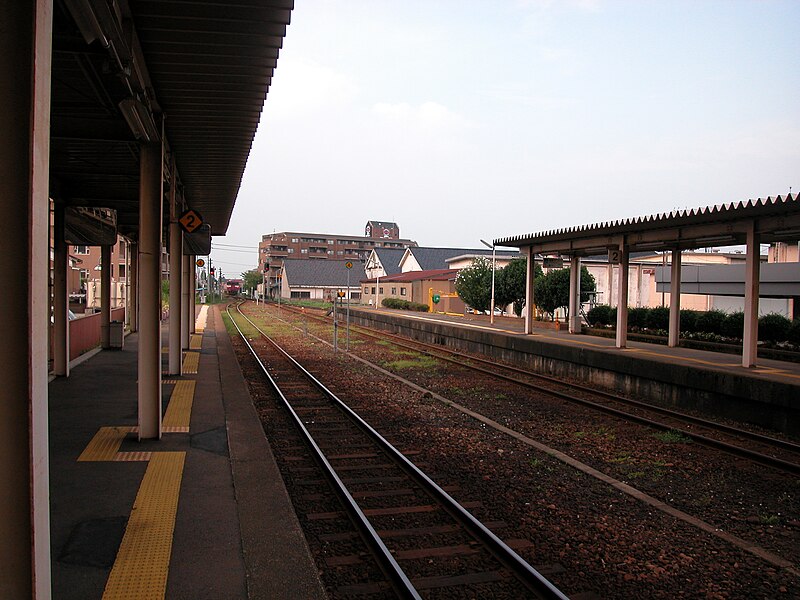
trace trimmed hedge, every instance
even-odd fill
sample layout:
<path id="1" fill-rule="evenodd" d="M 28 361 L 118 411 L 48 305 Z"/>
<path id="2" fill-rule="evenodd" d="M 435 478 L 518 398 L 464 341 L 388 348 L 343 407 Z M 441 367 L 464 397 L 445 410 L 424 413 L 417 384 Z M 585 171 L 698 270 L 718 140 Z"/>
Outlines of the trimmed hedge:
<path id="1" fill-rule="evenodd" d="M 709 310 L 698 314 L 696 325 L 696 330 L 703 333 L 706 333 L 722 335 L 723 328 L 727 315 L 725 312 L 718 310 Z"/>
<path id="2" fill-rule="evenodd" d="M 649 312 L 649 309 L 645 307 L 630 307 L 628 313 L 628 328 L 643 328 L 647 327 L 647 320 Z"/>
<path id="3" fill-rule="evenodd" d="M 741 310 L 727 315 L 722 326 L 722 335 L 729 338 L 738 339 L 742 339 L 744 328 L 744 314 Z"/>
<path id="4" fill-rule="evenodd" d="M 612 308 L 607 305 L 597 305 L 591 308 L 587 314 L 587 320 L 591 326 L 600 325 L 605 326 L 613 324 L 611 317 Z"/>
<path id="5" fill-rule="evenodd" d="M 649 310 L 645 320 L 647 329 L 655 329 L 668 330 L 669 326 L 669 309 L 664 307 L 656 307 Z"/>
<path id="6" fill-rule="evenodd" d="M 688 309 L 682 309 L 680 312 L 680 332 L 692 332 L 697 330 L 696 325 L 699 314 L 699 311 Z"/>
<path id="7" fill-rule="evenodd" d="M 744 327 L 744 313 L 739 311 L 730 314 L 720 310 L 698 311 L 685 309 L 680 311 L 680 331 L 688 337 L 710 341 L 723 341 L 723 338 L 738 340 L 742 338 Z M 796 346 L 800 346 L 800 320 L 792 321 L 776 312 L 763 316 L 759 319 L 758 336 L 759 341 L 774 343 L 788 342 Z M 643 330 L 661 336 L 669 328 L 669 309 L 665 307 L 630 307 L 628 313 L 628 326 L 630 330 Z M 588 312 L 587 320 L 592 327 L 615 327 L 617 309 L 606 305 L 597 305 Z"/>
<path id="8" fill-rule="evenodd" d="M 416 303 L 401 299 L 395 298 L 384 298 L 381 303 L 384 307 L 392 309 L 410 310 L 420 312 L 429 312 L 429 306 L 425 304 Z"/>
<path id="9" fill-rule="evenodd" d="M 792 323 L 788 318 L 776 313 L 771 313 L 760 317 L 758 327 L 758 339 L 762 341 L 777 342 L 787 341 Z"/>
<path id="10" fill-rule="evenodd" d="M 789 330 L 788 335 L 788 341 L 796 346 L 800 346 L 800 319 L 795 319 L 792 323 Z"/>

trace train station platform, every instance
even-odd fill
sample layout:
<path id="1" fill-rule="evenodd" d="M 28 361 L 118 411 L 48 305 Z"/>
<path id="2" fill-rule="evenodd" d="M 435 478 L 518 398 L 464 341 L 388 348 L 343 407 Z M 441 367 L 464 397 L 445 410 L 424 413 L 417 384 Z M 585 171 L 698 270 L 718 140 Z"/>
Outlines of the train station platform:
<path id="1" fill-rule="evenodd" d="M 49 385 L 52 597 L 63 599 L 121 598 L 156 599 L 322 598 L 326 597 L 235 357 L 218 308 L 201 307 L 182 377 L 163 376 L 163 435 L 161 440 L 137 442 L 137 333 L 126 337 L 123 349 L 101 351 L 74 368 L 69 378 L 54 379 Z"/>
<path id="2" fill-rule="evenodd" d="M 671 406 L 749 422 L 789 434 L 800 435 L 800 363 L 760 358 L 754 368 L 744 368 L 738 355 L 628 340 L 626 348 L 616 348 L 614 339 L 591 335 L 571 334 L 563 330 L 535 328 L 532 334 L 526 335 L 522 318 L 497 317 L 493 325 L 485 315 L 462 316 L 394 310 L 350 309 L 353 322 L 397 332 L 423 341 L 443 344 L 531 367 L 538 372 L 567 377 Z"/>

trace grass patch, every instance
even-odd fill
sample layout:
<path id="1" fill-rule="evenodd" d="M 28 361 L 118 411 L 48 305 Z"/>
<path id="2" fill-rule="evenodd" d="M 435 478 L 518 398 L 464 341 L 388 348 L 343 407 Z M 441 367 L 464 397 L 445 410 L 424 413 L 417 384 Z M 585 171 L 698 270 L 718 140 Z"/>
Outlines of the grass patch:
<path id="1" fill-rule="evenodd" d="M 616 457 L 609 459 L 609 462 L 613 464 L 626 464 L 630 462 L 631 458 L 630 454 L 621 454 Z"/>
<path id="2" fill-rule="evenodd" d="M 605 438 L 609 440 L 615 440 L 616 436 L 613 429 L 603 426 L 601 426 L 595 430 L 579 431 L 572 434 L 576 437 L 581 438 L 589 436 L 599 438 Z"/>
<path id="3" fill-rule="evenodd" d="M 401 359 L 385 363 L 384 362 L 384 367 L 396 370 L 419 369 L 431 369 L 437 366 L 437 361 L 432 357 L 421 355 L 414 359 Z"/>
<path id="4" fill-rule="evenodd" d="M 668 430 L 655 433 L 651 436 L 665 443 L 691 443 L 691 438 L 676 430 Z"/>
<path id="5" fill-rule="evenodd" d="M 760 514 L 759 517 L 760 522 L 765 525 L 772 526 L 778 525 L 781 521 L 780 515 L 774 515 Z"/>
<path id="6" fill-rule="evenodd" d="M 235 335 L 239 335 L 231 320 L 230 316 L 225 312 L 221 312 L 225 328 L 228 334 L 232 336 Z"/>

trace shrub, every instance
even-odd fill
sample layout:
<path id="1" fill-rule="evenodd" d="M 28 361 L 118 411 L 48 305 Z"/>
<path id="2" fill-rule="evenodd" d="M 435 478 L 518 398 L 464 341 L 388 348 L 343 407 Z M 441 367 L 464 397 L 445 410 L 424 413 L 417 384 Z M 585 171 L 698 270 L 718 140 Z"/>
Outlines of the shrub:
<path id="1" fill-rule="evenodd" d="M 616 327 L 617 317 L 617 307 L 612 307 L 609 314 L 610 325 L 612 325 L 612 327 Z"/>
<path id="2" fill-rule="evenodd" d="M 612 324 L 611 318 L 610 317 L 612 309 L 609 305 L 595 305 L 587 314 L 587 321 L 592 326 L 606 326 Z"/>
<path id="3" fill-rule="evenodd" d="M 800 347 L 800 319 L 795 319 L 792 323 L 789 329 L 788 336 L 788 341 L 796 346 Z"/>
<path id="4" fill-rule="evenodd" d="M 396 298 L 384 298 L 381 302 L 382 306 L 393 309 L 407 309 L 409 303 L 408 301 Z"/>
<path id="5" fill-rule="evenodd" d="M 427 312 L 429 309 L 428 305 L 412 302 L 403 299 L 388 297 L 390 298 L 384 298 L 381 302 L 382 306 L 393 309 L 408 310 L 422 312 Z"/>
<path id="6" fill-rule="evenodd" d="M 669 309 L 665 307 L 657 307 L 650 309 L 647 318 L 646 327 L 655 330 L 668 330 L 669 326 Z"/>
<path id="7" fill-rule="evenodd" d="M 760 317 L 758 327 L 758 338 L 763 341 L 778 342 L 785 341 L 788 337 L 790 328 L 792 324 L 790 320 L 782 315 L 775 313 L 771 313 Z"/>
<path id="8" fill-rule="evenodd" d="M 692 332 L 696 331 L 696 325 L 699 313 L 697 311 L 689 309 L 682 309 L 680 312 L 680 332 Z"/>
<path id="9" fill-rule="evenodd" d="M 735 339 L 742 339 L 744 327 L 744 314 L 741 310 L 727 315 L 723 323 L 721 332 L 724 337 Z"/>
<path id="10" fill-rule="evenodd" d="M 645 307 L 629 307 L 628 312 L 628 328 L 643 328 L 647 326 L 647 321 L 650 310 Z"/>
<path id="11" fill-rule="evenodd" d="M 697 330 L 704 333 L 722 334 L 723 326 L 727 316 L 725 312 L 718 310 L 710 310 L 708 311 L 702 312 L 698 315 L 696 325 Z"/>

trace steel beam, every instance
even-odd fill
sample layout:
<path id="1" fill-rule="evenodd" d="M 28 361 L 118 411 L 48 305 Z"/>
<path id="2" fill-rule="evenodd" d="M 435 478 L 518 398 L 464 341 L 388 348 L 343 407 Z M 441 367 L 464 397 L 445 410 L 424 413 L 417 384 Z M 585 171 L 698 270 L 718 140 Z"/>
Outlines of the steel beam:
<path id="1" fill-rule="evenodd" d="M 573 334 L 581 332 L 580 297 L 581 292 L 580 285 L 580 278 L 581 262 L 580 257 L 573 255 L 570 261 L 570 280 L 569 303 L 569 322 L 568 329 L 569 333 Z"/>
<path id="2" fill-rule="evenodd" d="M 531 334 L 533 329 L 534 309 L 535 259 L 535 254 L 530 246 L 527 248 L 526 277 L 526 301 L 524 309 L 525 321 L 525 334 Z"/>
<path id="3" fill-rule="evenodd" d="M 68 278 L 69 268 L 68 247 L 64 238 L 64 224 L 65 208 L 63 204 L 54 204 L 53 249 L 53 371 L 56 376 L 69 377 L 69 322 L 68 318 L 69 302 Z"/>
<path id="4" fill-rule="evenodd" d="M 677 283 L 671 287 L 670 296 L 670 306 L 669 323 L 668 346 L 675 347 L 679 346 L 680 328 L 680 320 L 681 288 L 680 284 L 681 274 L 681 253 L 680 249 L 673 249 L 671 261 L 671 281 Z"/>
<path id="5" fill-rule="evenodd" d="M 5 90 L 0 96 L 0 205 L 3 217 L 3 231 L 0 237 L 0 270 L 3 274 L 4 293 L 0 295 L 0 333 L 3 343 L 0 347 L 0 486 L 0 598 L 51 598 L 48 424 L 48 343 L 50 303 L 49 298 L 49 187 L 52 27 L 53 11 L 52 0 L 34 0 L 27 2 L 2 0 L 0 43 L 0 89 Z"/>
<path id="6" fill-rule="evenodd" d="M 621 349 L 627 346 L 628 301 L 629 263 L 629 250 L 623 243 L 620 247 L 620 254 L 618 283 L 617 304 L 616 347 Z"/>
<path id="7" fill-rule="evenodd" d="M 141 147 L 140 222 L 138 255 L 139 261 L 138 294 L 139 319 L 138 388 L 138 439 L 161 439 L 161 346 L 160 327 L 161 305 L 161 251 L 162 243 L 163 151 L 161 143 L 143 143 Z"/>
<path id="8" fill-rule="evenodd" d="M 742 366 L 747 368 L 756 366 L 757 356 L 759 301 L 760 265 L 760 237 L 756 229 L 756 223 L 754 219 L 750 222 L 747 235 L 745 289 L 744 324 Z"/>

